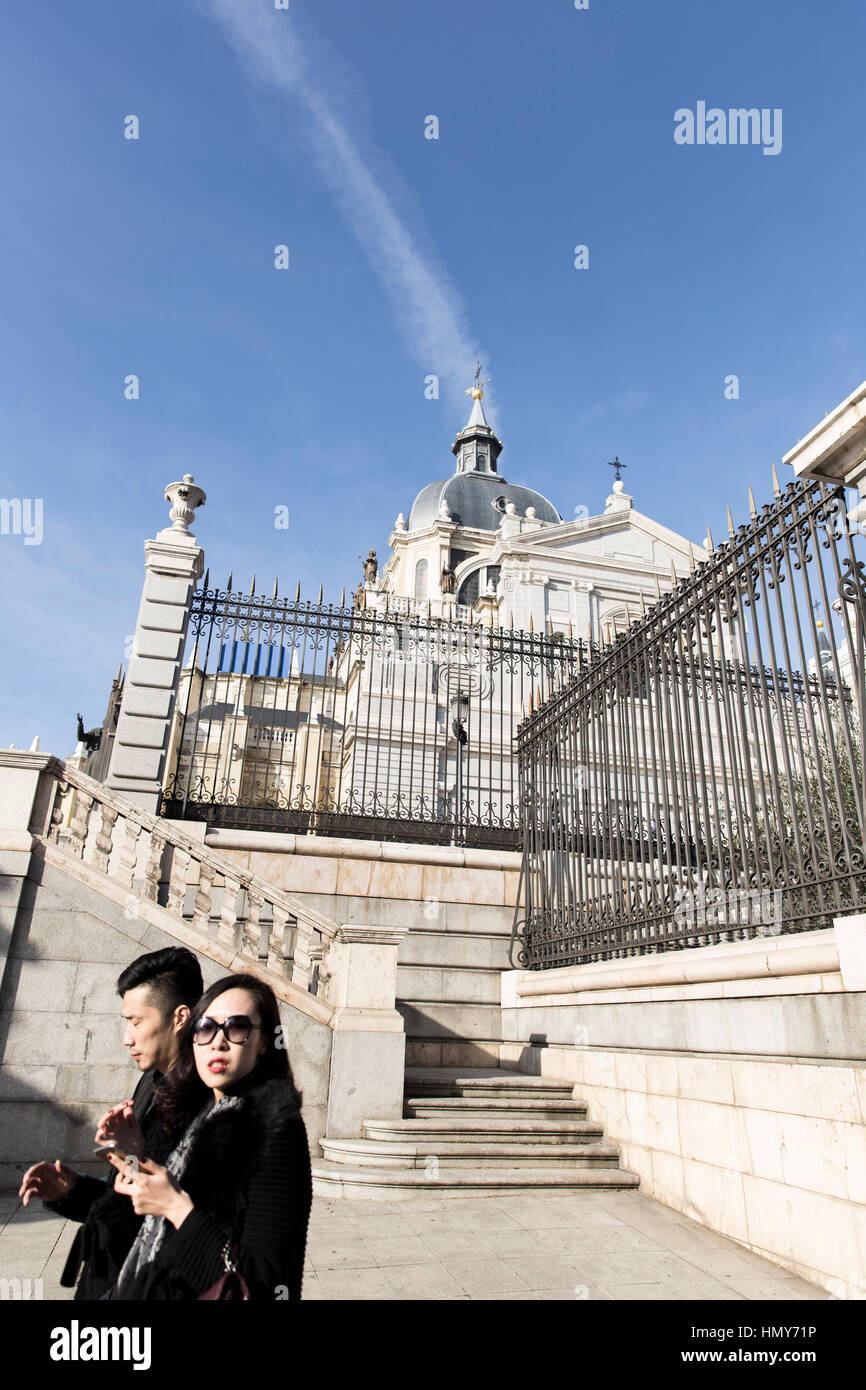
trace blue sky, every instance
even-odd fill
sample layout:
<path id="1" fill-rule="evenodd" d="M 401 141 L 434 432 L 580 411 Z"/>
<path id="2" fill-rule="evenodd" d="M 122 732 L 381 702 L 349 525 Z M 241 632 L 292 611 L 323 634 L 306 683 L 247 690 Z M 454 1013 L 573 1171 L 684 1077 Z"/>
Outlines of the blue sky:
<path id="1" fill-rule="evenodd" d="M 139 603 L 144 540 L 167 522 L 163 485 L 191 471 L 209 494 L 195 530 L 213 574 L 281 588 L 335 599 L 359 577 L 358 555 L 374 545 L 383 559 L 392 522 L 424 484 L 453 470 L 449 447 L 469 408 L 461 393 L 476 353 L 494 380 L 489 400 L 504 446 L 502 473 L 545 492 L 565 516 L 602 510 L 617 453 L 636 507 L 692 539 L 724 534 L 725 504 L 744 520 L 748 482 L 760 503 L 770 496 L 769 467 L 866 376 L 861 166 L 866 117 L 853 58 L 866 40 L 863 5 L 847 0 L 821 6 L 801 0 L 591 0 L 588 12 L 565 0 L 368 0 L 296 0 L 282 13 L 268 0 L 88 0 L 5 8 L 0 25 L 3 58 L 0 244 L 0 430 L 3 497 L 43 498 L 43 543 L 0 535 L 3 595 L 0 742 L 71 753 L 76 711 L 98 724 Z M 783 148 L 676 145 L 673 112 L 704 100 L 711 106 L 783 109 Z M 575 245 L 589 245 L 590 269 L 574 270 Z M 126 115 L 140 117 L 140 140 L 123 139 Z M 139 375 L 140 400 L 124 399 L 124 377 Z M 425 399 L 426 374 L 441 376 L 440 399 Z M 277 244 L 289 246 L 290 270 L 273 268 Z M 274 529 L 274 507 L 289 506 L 290 529 Z M 425 116 L 439 117 L 439 140 L 424 139 Z M 740 399 L 724 398 L 727 375 L 739 376 Z"/>

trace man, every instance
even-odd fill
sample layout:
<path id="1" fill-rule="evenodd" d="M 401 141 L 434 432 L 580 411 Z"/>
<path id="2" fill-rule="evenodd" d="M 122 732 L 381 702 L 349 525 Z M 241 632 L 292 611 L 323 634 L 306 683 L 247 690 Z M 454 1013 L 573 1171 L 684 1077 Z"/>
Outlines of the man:
<path id="1" fill-rule="evenodd" d="M 146 1155 L 162 1163 L 173 1145 L 159 1124 L 156 1112 L 156 1090 L 162 1076 L 175 1064 L 178 1035 L 203 991 L 201 971 L 194 953 L 184 948 L 168 948 L 139 957 L 120 976 L 116 983 L 126 1027 L 122 1042 L 143 1074 L 131 1099 L 111 1108 L 100 1121 L 96 1133 L 96 1142 L 116 1141 L 122 1149 L 128 1124 L 140 1127 L 146 1146 Z M 60 1282 L 72 1288 L 83 1264 L 83 1270 L 75 1294 L 75 1300 L 98 1300 L 112 1286 L 142 1222 L 127 1198 L 114 1193 L 114 1169 L 105 1180 L 79 1174 L 59 1161 L 36 1163 L 25 1173 L 19 1194 L 25 1207 L 35 1195 L 60 1215 L 83 1223 L 70 1251 Z"/>

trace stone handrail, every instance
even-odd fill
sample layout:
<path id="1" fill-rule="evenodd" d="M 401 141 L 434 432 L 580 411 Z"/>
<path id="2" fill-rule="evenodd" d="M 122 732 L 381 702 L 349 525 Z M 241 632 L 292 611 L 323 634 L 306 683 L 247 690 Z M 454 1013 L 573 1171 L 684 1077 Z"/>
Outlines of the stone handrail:
<path id="1" fill-rule="evenodd" d="M 303 991 L 315 993 L 315 980 L 326 982 L 328 949 L 338 930 L 337 925 L 211 847 L 193 839 L 176 825 L 135 807 L 123 796 L 59 760 L 51 759 L 45 770 L 56 782 L 43 825 L 30 828 L 114 884 L 162 908 L 203 940 L 214 940 L 234 954 L 274 973 Z"/>

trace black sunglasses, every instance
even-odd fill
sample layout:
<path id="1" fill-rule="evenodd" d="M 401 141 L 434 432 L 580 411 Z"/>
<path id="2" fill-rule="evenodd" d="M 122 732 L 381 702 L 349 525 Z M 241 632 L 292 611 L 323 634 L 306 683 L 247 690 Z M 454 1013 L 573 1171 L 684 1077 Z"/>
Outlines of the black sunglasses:
<path id="1" fill-rule="evenodd" d="M 221 1029 L 229 1044 L 243 1044 L 247 1042 L 253 1029 L 259 1029 L 263 1025 L 255 1025 L 246 1015 L 236 1015 L 228 1017 L 225 1021 L 220 1023 L 205 1014 L 197 1019 L 193 1027 L 193 1039 L 196 1045 L 206 1045 L 213 1041 Z"/>

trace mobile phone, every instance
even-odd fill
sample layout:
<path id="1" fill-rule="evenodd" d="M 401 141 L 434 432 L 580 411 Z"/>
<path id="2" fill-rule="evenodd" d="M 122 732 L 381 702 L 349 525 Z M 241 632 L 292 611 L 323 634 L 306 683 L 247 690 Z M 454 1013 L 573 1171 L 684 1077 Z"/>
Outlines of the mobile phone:
<path id="1" fill-rule="evenodd" d="M 126 1162 L 130 1156 L 113 1142 L 99 1147 L 93 1151 L 93 1156 L 103 1158 L 108 1162 L 108 1156 L 112 1155 L 122 1162 Z"/>

